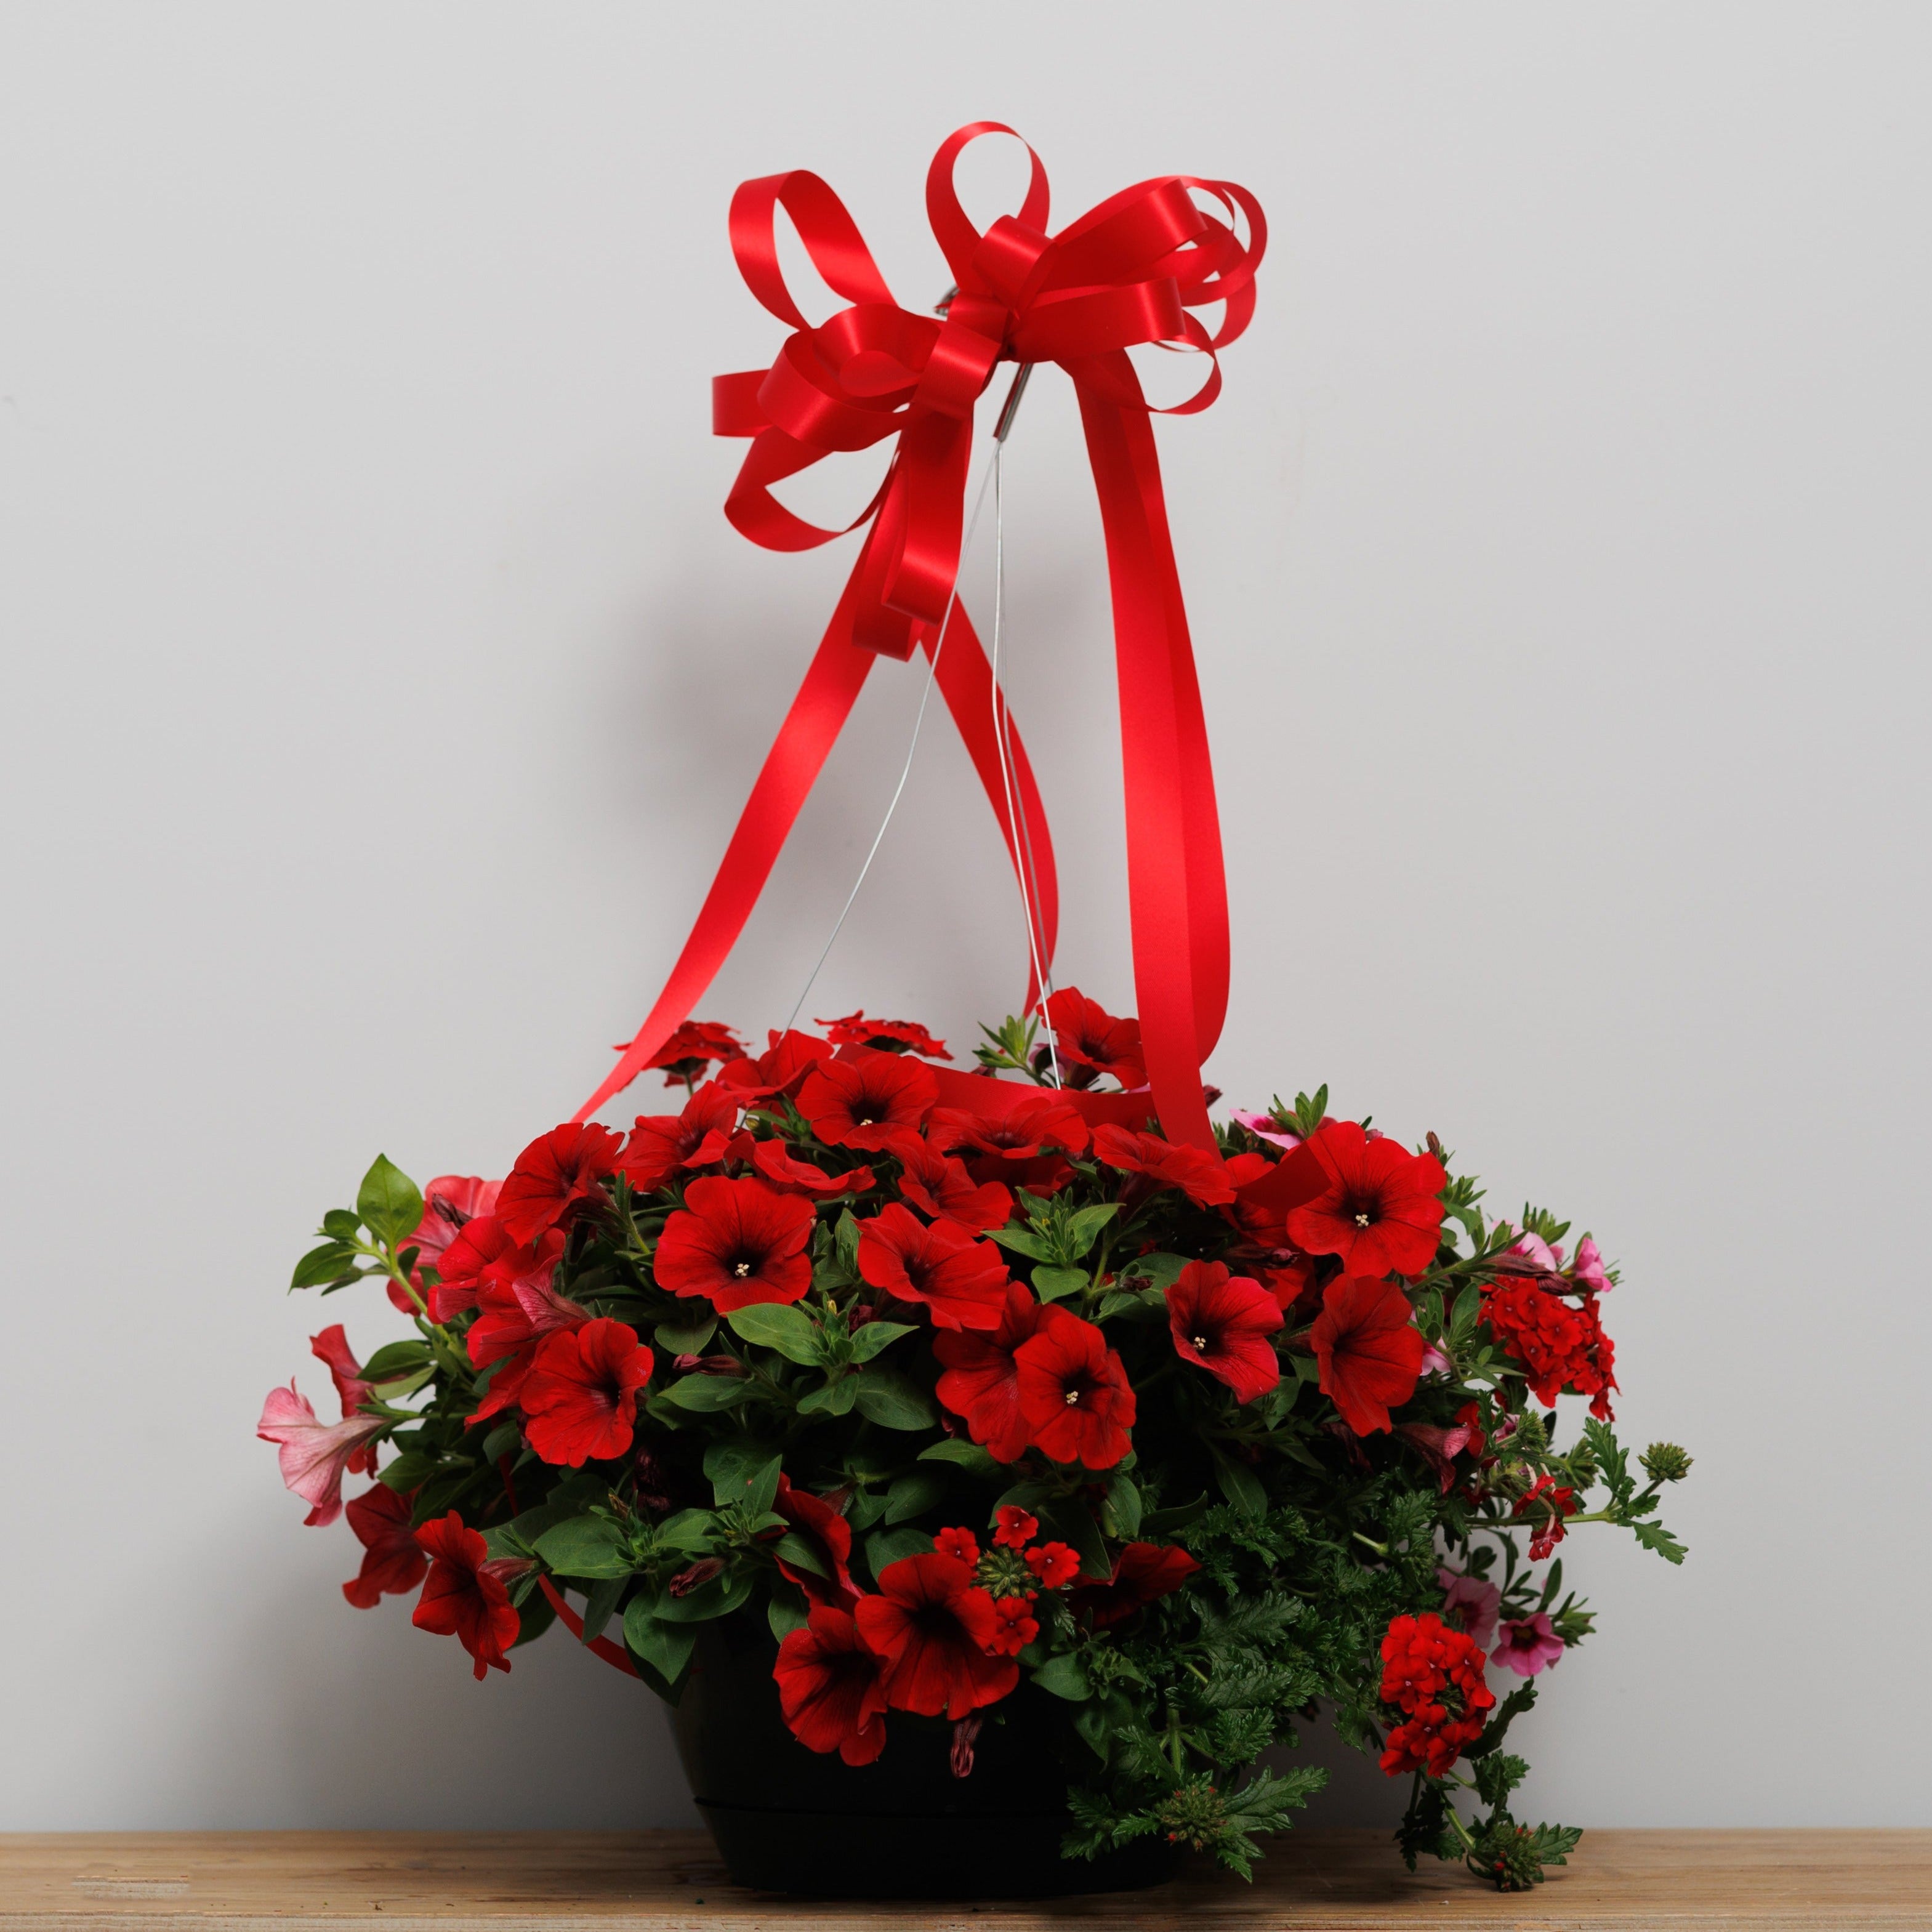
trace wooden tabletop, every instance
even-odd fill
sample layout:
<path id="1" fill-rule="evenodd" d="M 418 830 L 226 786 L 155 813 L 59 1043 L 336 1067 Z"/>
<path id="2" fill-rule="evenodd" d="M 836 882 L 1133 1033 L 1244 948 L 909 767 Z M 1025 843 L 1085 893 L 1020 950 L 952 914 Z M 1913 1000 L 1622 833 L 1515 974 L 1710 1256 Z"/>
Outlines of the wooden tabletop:
<path id="1" fill-rule="evenodd" d="M 291 1926 L 449 1932 L 452 1921 L 489 1921 L 491 1932 L 717 1929 L 721 1932 L 805 1932 L 857 1924 L 952 1932 L 1079 1924 L 1097 1932 L 1159 1932 L 1182 1921 L 1236 1931 L 1480 1924 L 1524 1928 L 1680 1927 L 1706 1932 L 1748 1927 L 1932 1928 L 1932 1830 L 1588 1832 L 1571 1864 L 1529 1894 L 1497 1894 L 1459 1870 L 1430 1864 L 1408 1875 L 1382 1833 L 1365 1831 L 1295 1832 L 1275 1843 L 1252 1887 L 1210 1872 L 1196 1873 L 1154 1892 L 1038 1903 L 962 1906 L 809 1903 L 740 1891 L 725 1882 L 710 1840 L 700 1832 L 44 1834 L 0 1836 L 0 1932 L 184 1932 L 202 1925 L 236 1932 Z"/>

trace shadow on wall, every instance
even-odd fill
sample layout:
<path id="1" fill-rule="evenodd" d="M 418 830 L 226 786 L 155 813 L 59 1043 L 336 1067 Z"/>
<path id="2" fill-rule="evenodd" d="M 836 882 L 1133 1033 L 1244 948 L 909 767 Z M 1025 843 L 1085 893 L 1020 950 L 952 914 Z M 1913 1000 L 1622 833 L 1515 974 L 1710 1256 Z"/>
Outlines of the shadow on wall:
<path id="1" fill-rule="evenodd" d="M 268 1588 L 229 1623 L 220 1653 L 196 1654 L 183 1672 L 200 1680 L 176 1706 L 198 1712 L 191 1733 L 124 1713 L 113 1748 L 126 1823 L 163 1828 L 614 1828 L 695 1825 L 663 1706 L 650 1692 L 586 1653 L 557 1627 L 512 1654 L 512 1670 L 476 1683 L 459 1644 L 415 1629 L 410 1598 L 387 1598 L 374 1610 L 355 1610 L 307 1563 L 286 1563 L 277 1550 L 250 1569 Z M 337 1578 L 353 1574 L 359 1551 L 341 1522 L 322 1532 Z M 218 1558 L 199 1574 L 220 1575 Z"/>
<path id="2" fill-rule="evenodd" d="M 1393 1832 L 1402 1815 L 1409 1786 L 1407 1778 L 1390 1778 L 1382 1772 L 1374 1756 L 1352 1749 L 1336 1733 L 1325 1712 L 1316 1721 L 1304 1727 L 1300 1744 L 1294 1749 L 1271 1750 L 1262 1760 L 1268 1768 L 1276 1772 L 1315 1765 L 1328 1770 L 1328 1782 L 1295 1816 L 1296 1828 L 1375 1827 Z"/>

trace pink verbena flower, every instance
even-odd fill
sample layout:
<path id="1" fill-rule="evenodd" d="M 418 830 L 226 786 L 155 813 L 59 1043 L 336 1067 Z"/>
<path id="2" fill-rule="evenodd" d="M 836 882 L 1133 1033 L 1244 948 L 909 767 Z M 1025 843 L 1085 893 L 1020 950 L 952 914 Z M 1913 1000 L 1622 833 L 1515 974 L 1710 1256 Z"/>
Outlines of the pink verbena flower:
<path id="1" fill-rule="evenodd" d="M 1538 1611 L 1526 1618 L 1505 1621 L 1499 1626 L 1502 1640 L 1492 1654 L 1492 1661 L 1526 1678 L 1535 1676 L 1560 1659 L 1565 1647 L 1547 1615 Z"/>
<path id="2" fill-rule="evenodd" d="M 1441 1614 L 1444 1621 L 1461 1628 L 1480 1648 L 1486 1649 L 1496 1634 L 1501 1604 L 1501 1591 L 1496 1586 L 1475 1576 L 1456 1573 L 1445 1568 L 1438 1568 L 1436 1579 L 1446 1593 Z"/>

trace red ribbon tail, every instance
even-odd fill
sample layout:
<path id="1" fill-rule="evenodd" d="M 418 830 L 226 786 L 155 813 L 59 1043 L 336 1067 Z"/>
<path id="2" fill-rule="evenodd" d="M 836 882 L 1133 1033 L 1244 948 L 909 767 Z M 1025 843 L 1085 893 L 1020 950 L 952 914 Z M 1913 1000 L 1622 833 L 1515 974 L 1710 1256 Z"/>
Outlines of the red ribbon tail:
<path id="1" fill-rule="evenodd" d="M 1103 520 L 1114 616 L 1122 731 L 1130 915 L 1136 991 L 1145 1060 L 1156 1111 L 1168 1138 L 1215 1151 L 1202 1086 L 1201 1064 L 1218 1038 L 1227 1000 L 1228 950 L 1225 881 L 1204 719 L 1172 548 L 1150 426 L 1139 412 L 1124 409 L 1080 384 L 1079 401 Z"/>
<path id="2" fill-rule="evenodd" d="M 584 1628 L 584 1618 L 572 1609 L 548 1576 L 539 1578 L 539 1588 L 559 1618 L 572 1634 L 581 1642 Z M 640 1675 L 626 1652 L 608 1639 L 601 1636 L 593 1639 L 587 1647 L 603 1660 L 636 1678 Z"/>

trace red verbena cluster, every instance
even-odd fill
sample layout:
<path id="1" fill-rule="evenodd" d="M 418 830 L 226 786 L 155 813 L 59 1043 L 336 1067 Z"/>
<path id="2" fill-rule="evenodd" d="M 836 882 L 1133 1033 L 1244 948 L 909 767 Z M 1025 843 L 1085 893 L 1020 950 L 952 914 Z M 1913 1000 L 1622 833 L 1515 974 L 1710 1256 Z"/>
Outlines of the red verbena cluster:
<path id="1" fill-rule="evenodd" d="M 1390 1732 L 1379 1763 L 1390 1776 L 1419 1770 L 1435 1778 L 1443 1776 L 1483 1730 L 1486 1714 L 1497 1702 L 1484 1680 L 1485 1652 L 1471 1636 L 1446 1624 L 1433 1612 L 1393 1619 L 1380 1648 L 1384 1667 L 1379 1695 L 1406 1715 Z"/>

